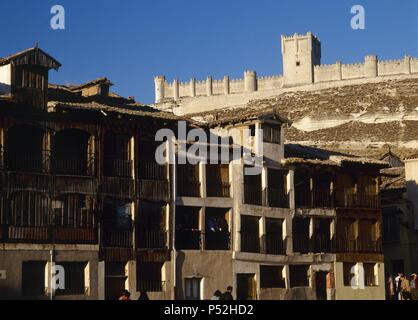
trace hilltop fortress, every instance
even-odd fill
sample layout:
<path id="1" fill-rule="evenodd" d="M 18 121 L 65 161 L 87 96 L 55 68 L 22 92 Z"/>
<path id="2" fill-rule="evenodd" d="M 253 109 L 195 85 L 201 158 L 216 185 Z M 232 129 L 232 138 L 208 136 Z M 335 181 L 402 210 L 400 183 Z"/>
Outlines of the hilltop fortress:
<path id="1" fill-rule="evenodd" d="M 418 59 L 406 55 L 403 59 L 379 61 L 377 55 L 369 55 L 365 57 L 364 62 L 352 64 L 344 64 L 339 61 L 330 65 L 321 65 L 321 41 L 310 32 L 305 35 L 295 34 L 291 36 L 281 36 L 281 42 L 283 62 L 283 75 L 274 75 L 266 77 L 258 77 L 255 71 L 245 71 L 243 79 L 230 79 L 227 75 L 222 79 L 212 79 L 212 77 L 199 81 L 192 79 L 188 82 L 181 82 L 176 79 L 169 83 L 164 76 L 155 76 L 155 106 L 160 109 L 170 109 L 179 114 L 189 114 L 221 108 L 244 106 L 248 101 L 282 94 L 290 91 L 308 91 L 326 89 L 332 87 L 383 81 L 390 78 L 418 77 Z"/>

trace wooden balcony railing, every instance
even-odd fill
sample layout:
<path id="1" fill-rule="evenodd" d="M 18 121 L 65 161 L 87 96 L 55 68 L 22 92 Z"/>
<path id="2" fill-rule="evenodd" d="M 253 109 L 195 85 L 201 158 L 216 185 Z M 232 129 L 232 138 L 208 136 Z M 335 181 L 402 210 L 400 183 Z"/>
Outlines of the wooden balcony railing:
<path id="1" fill-rule="evenodd" d="M 303 254 L 312 253 L 331 253 L 335 252 L 335 241 L 328 236 L 330 235 L 320 234 L 313 234 L 311 239 L 308 234 L 301 234 L 293 233 L 293 251 L 299 253 Z"/>
<path id="2" fill-rule="evenodd" d="M 296 188 L 295 195 L 295 203 L 296 207 L 303 208 L 332 208 L 334 203 L 333 200 L 333 196 L 330 192 L 330 190 L 324 189 L 315 189 L 311 191 L 307 192 L 303 191 L 298 191 Z"/>
<path id="3" fill-rule="evenodd" d="M 335 251 L 335 243 L 334 239 L 330 239 L 330 235 L 314 233 L 312 236 L 311 240 L 311 244 L 312 252 L 317 253 L 334 253 Z"/>
<path id="4" fill-rule="evenodd" d="M 98 190 L 98 184 L 96 179 L 89 177 L 60 176 L 55 176 L 53 179 L 53 186 L 54 190 L 64 193 L 70 193 L 89 194 L 93 195 L 97 194 Z"/>
<path id="5" fill-rule="evenodd" d="M 285 255 L 286 253 L 286 241 L 284 241 L 281 235 L 271 234 L 266 234 L 261 237 L 262 248 L 262 252 L 266 254 L 277 255 Z"/>
<path id="6" fill-rule="evenodd" d="M 142 180 L 167 180 L 167 165 L 161 165 L 155 162 L 149 161 L 140 161 L 139 165 L 138 174 L 138 178 Z"/>
<path id="7" fill-rule="evenodd" d="M 3 235 L 3 241 L 17 243 L 45 243 L 68 244 L 97 244 L 97 228 L 83 228 L 55 227 L 51 226 L 43 227 L 31 227 L 9 226 L 3 229 L 8 233 Z"/>
<path id="8" fill-rule="evenodd" d="M 355 193 L 350 190 L 335 190 L 335 199 L 337 207 L 356 208 L 380 208 L 380 200 L 378 194 L 366 193 Z"/>
<path id="9" fill-rule="evenodd" d="M 379 240 L 375 240 L 353 239 L 350 240 L 346 239 L 337 239 L 337 252 L 342 253 L 382 253 L 382 242 Z"/>
<path id="10" fill-rule="evenodd" d="M 293 252 L 296 252 L 302 254 L 306 254 L 312 252 L 311 245 L 311 240 L 309 236 L 309 234 L 301 233 L 294 233 L 292 234 L 293 240 Z"/>
<path id="11" fill-rule="evenodd" d="M 272 188 L 268 188 L 267 191 L 267 205 L 271 207 L 280 208 L 289 208 L 289 198 L 288 194 L 284 193 L 283 190 L 279 189 Z"/>
<path id="12" fill-rule="evenodd" d="M 177 195 L 180 197 L 200 197 L 200 183 L 199 181 L 185 180 L 179 179 L 177 182 Z"/>
<path id="13" fill-rule="evenodd" d="M 138 230 L 137 233 L 137 243 L 138 243 L 137 247 L 140 249 L 158 249 L 167 248 L 167 232 L 163 230 Z"/>
<path id="14" fill-rule="evenodd" d="M 262 198 L 263 198 L 262 194 L 262 190 L 261 186 L 254 186 L 246 184 L 244 184 L 244 202 L 245 204 L 256 205 L 261 206 L 263 203 Z"/>
<path id="15" fill-rule="evenodd" d="M 131 160 L 126 160 L 110 158 L 105 158 L 104 161 L 104 175 L 107 177 L 118 177 L 127 178 L 132 177 L 132 173 L 133 163 Z"/>
<path id="16" fill-rule="evenodd" d="M 207 192 L 207 197 L 222 197 L 229 198 L 230 196 L 230 183 L 228 182 L 224 182 L 218 181 L 220 182 L 207 182 L 207 189 L 206 194 Z"/>
<path id="17" fill-rule="evenodd" d="M 260 246 L 260 239 L 259 234 L 253 233 L 240 232 L 241 240 L 241 252 L 256 253 L 261 253 Z"/>
<path id="18" fill-rule="evenodd" d="M 206 231 L 205 236 L 205 250 L 229 250 L 230 248 L 230 236 L 229 232 L 219 231 Z"/>
<path id="19" fill-rule="evenodd" d="M 105 226 L 103 230 L 102 237 L 102 245 L 105 247 L 132 247 L 133 245 L 133 231 L 131 230 L 115 230 Z"/>
<path id="20" fill-rule="evenodd" d="M 121 199 L 132 199 L 135 195 L 135 185 L 134 180 L 129 178 L 109 177 L 103 177 L 100 189 L 102 194 L 108 196 Z"/>
<path id="21" fill-rule="evenodd" d="M 82 244 L 93 244 L 97 243 L 97 229 L 91 228 L 64 228 L 61 227 L 52 229 L 53 233 L 53 238 L 55 243 L 61 243 Z"/>
<path id="22" fill-rule="evenodd" d="M 10 151 L 6 150 L 4 153 L 6 163 L 5 168 L 9 171 L 23 172 L 38 173 L 45 173 L 49 172 L 50 150 L 41 150 L 38 152 L 24 151 L 26 150 L 18 151 Z"/>
<path id="23" fill-rule="evenodd" d="M 170 191 L 169 182 L 166 180 L 138 180 L 137 185 L 138 195 L 140 199 L 155 201 L 169 201 L 170 197 Z"/>
<path id="24" fill-rule="evenodd" d="M 201 246 L 201 232 L 198 230 L 177 230 L 175 234 L 175 245 L 177 250 L 200 250 Z"/>
<path id="25" fill-rule="evenodd" d="M 51 190 L 52 186 L 52 180 L 50 175 L 46 174 L 31 173 L 11 172 L 7 172 L 6 177 L 6 187 L 9 192 L 22 191 L 30 191 L 47 192 Z"/>
<path id="26" fill-rule="evenodd" d="M 68 154 L 60 154 L 58 155 L 52 155 L 52 170 L 53 174 L 57 175 L 72 176 L 94 176 L 95 160 L 94 155 L 90 154 L 86 154 L 85 156 L 80 155 Z"/>

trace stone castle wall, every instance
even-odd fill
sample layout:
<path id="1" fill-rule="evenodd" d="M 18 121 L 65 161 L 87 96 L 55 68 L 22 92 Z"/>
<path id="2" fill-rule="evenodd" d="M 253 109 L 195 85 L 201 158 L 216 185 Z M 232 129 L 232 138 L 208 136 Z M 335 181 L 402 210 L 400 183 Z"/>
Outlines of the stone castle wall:
<path id="1" fill-rule="evenodd" d="M 283 88 L 285 85 L 285 80 L 282 75 L 278 75 L 263 77 L 257 77 L 256 73 L 252 71 L 246 71 L 243 78 L 239 79 L 231 79 L 226 76 L 222 79 L 213 79 L 209 77 L 205 80 L 197 81 L 193 79 L 188 82 L 180 82 L 175 80 L 170 83 L 164 79 L 163 86 L 164 95 L 160 98 L 172 98 L 177 101 L 179 98 L 204 96 L 223 95 L 249 93 L 259 91 L 271 91 Z M 338 62 L 334 64 L 314 66 L 314 83 L 319 83 L 344 80 L 368 78 L 418 73 L 418 58 L 414 58 L 407 56 L 402 59 L 394 60 L 378 61 L 377 56 L 367 56 L 364 63 L 344 64 Z"/>

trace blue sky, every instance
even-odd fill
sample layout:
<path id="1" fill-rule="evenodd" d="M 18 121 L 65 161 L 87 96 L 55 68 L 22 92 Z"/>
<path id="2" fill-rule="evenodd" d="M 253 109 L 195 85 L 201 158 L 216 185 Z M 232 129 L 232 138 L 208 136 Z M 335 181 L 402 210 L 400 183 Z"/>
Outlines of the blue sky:
<path id="1" fill-rule="evenodd" d="M 33 46 L 37 41 L 42 48 L 61 62 L 63 66 L 58 73 L 52 71 L 50 81 L 56 83 L 80 83 L 105 75 L 115 84 L 114 91 L 125 96 L 135 96 L 137 101 L 151 103 L 154 99 L 153 76 L 163 74 L 171 81 L 174 77 L 186 82 L 192 77 L 203 79 L 210 75 L 218 79 L 227 74 L 233 78 L 241 77 L 245 69 L 256 70 L 259 75 L 282 74 L 280 47 L 280 34 L 304 33 L 310 30 L 320 38 L 322 43 L 322 63 L 333 63 L 338 60 L 348 63 L 361 62 L 366 54 L 377 54 L 382 59 L 400 58 L 407 54 L 418 57 L 418 0 L 367 0 L 362 1 L 334 0 L 204 0 L 144 0 L 102 1 L 56 0 L 1 0 L 0 13 L 0 28 L 1 32 L 0 57 Z M 55 4 L 63 5 L 66 12 L 66 30 L 52 30 L 50 26 L 50 8 Z M 350 10 L 354 4 L 362 4 L 366 10 L 366 30 L 352 30 L 350 26 L 351 15 Z"/>

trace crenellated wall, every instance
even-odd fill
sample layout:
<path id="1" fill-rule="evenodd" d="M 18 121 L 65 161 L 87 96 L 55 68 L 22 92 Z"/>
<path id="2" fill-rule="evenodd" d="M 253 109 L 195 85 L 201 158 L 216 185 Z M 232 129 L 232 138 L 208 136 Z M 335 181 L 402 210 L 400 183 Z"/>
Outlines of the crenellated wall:
<path id="1" fill-rule="evenodd" d="M 156 101 L 161 101 L 165 98 L 172 98 L 175 100 L 186 97 L 191 97 L 208 96 L 247 93 L 258 91 L 274 90 L 283 87 L 283 76 L 278 76 L 257 77 L 257 74 L 253 71 L 245 71 L 244 78 L 236 79 L 230 79 L 227 75 L 222 79 L 213 79 L 209 77 L 205 80 L 200 80 L 192 79 L 188 82 L 179 82 L 178 80 L 174 80 L 170 83 L 166 81 L 165 77 L 161 76 L 155 77 Z"/>
<path id="2" fill-rule="evenodd" d="M 314 81 L 317 82 L 321 82 L 334 81 L 341 80 L 341 68 L 342 66 L 340 62 L 335 63 L 337 64 L 315 66 L 314 69 Z"/>
<path id="3" fill-rule="evenodd" d="M 341 70 L 341 78 L 344 79 L 355 79 L 364 77 L 364 64 L 360 63 L 355 63 L 353 64 L 343 64 Z"/>
<path id="4" fill-rule="evenodd" d="M 181 82 L 174 80 L 169 84 L 163 75 L 155 77 L 156 102 L 160 103 L 174 100 L 176 103 L 180 98 L 206 97 L 233 95 L 241 94 L 247 96 L 252 93 L 257 92 L 267 95 L 283 88 L 338 81 L 374 78 L 382 76 L 394 76 L 418 73 L 418 59 L 406 55 L 403 59 L 380 61 L 376 55 L 367 55 L 362 63 L 344 64 L 338 61 L 334 64 L 326 65 L 321 65 L 321 42 L 310 31 L 306 35 L 295 34 L 291 36 L 282 36 L 281 40 L 282 44 L 283 65 L 284 75 L 278 75 L 263 77 L 257 77 L 256 71 L 245 71 L 242 79 L 230 79 L 227 75 L 222 79 L 212 79 L 212 77 L 199 81 L 192 79 L 188 82 Z"/>

